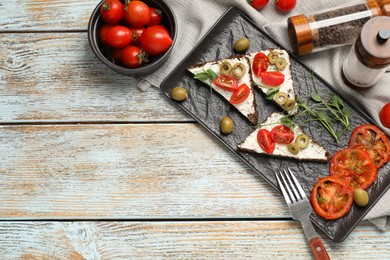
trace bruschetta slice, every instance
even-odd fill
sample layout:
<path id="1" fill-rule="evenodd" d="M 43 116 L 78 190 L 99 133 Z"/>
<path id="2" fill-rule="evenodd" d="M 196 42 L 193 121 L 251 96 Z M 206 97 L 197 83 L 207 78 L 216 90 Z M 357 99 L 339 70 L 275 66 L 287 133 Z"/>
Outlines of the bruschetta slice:
<path id="1" fill-rule="evenodd" d="M 256 103 L 252 78 L 250 74 L 250 67 L 248 59 L 244 56 L 237 57 L 233 57 L 191 66 L 186 69 L 193 74 L 195 79 L 199 80 L 211 87 L 216 92 L 232 105 L 254 125 L 257 125 L 258 121 Z"/>
<path id="2" fill-rule="evenodd" d="M 288 52 L 282 49 L 270 49 L 248 54 L 247 57 L 249 60 L 251 68 L 251 75 L 254 85 L 258 87 L 265 95 L 270 96 L 272 100 L 284 110 L 292 115 L 296 114 L 298 110 L 296 103 L 296 96 L 293 82 L 291 66 L 291 62 Z"/>
<path id="3" fill-rule="evenodd" d="M 281 120 L 284 115 L 278 112 L 274 112 L 263 122 L 261 123 L 260 127 L 250 134 L 243 142 L 238 145 L 238 150 L 239 150 L 251 153 L 264 154 L 272 156 L 288 158 L 293 158 L 302 161 L 307 161 L 326 162 L 330 160 L 331 156 L 329 152 L 322 146 L 306 135 L 302 129 L 298 125 L 294 124 L 293 126 L 289 127 L 281 123 Z"/>

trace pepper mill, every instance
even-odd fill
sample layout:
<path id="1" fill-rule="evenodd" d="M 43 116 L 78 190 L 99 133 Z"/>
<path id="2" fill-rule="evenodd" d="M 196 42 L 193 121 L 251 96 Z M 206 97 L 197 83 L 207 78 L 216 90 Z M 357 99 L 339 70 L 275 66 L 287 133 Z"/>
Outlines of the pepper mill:
<path id="1" fill-rule="evenodd" d="M 384 16 L 371 18 L 367 23 L 366 21 L 359 35 L 342 65 L 342 74 L 344 82 L 349 86 L 353 88 L 366 89 L 371 87 L 376 84 L 386 71 L 390 64 L 390 17 Z"/>

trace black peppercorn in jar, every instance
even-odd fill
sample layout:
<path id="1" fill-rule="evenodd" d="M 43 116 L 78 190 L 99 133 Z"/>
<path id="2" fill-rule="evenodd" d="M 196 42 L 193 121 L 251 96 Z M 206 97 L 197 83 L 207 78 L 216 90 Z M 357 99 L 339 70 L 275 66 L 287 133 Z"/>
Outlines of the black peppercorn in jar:
<path id="1" fill-rule="evenodd" d="M 382 12 L 381 8 L 388 8 L 390 4 L 387 0 L 363 0 L 320 12 L 320 13 L 309 15 L 299 15 L 288 18 L 288 28 L 290 41 L 293 49 L 297 54 L 301 55 L 309 53 L 328 49 L 348 44 L 352 44 L 356 39 L 365 23 L 371 18 L 377 16 L 381 16 Z M 382 1 L 382 4 L 378 4 L 378 1 Z"/>

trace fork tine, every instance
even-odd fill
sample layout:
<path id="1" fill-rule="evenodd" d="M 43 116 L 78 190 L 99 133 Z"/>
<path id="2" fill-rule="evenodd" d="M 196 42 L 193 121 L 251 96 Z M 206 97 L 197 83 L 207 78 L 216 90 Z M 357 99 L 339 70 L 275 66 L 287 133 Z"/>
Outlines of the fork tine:
<path id="1" fill-rule="evenodd" d="M 277 181 L 284 197 L 288 205 L 291 205 L 292 203 L 292 201 L 291 201 L 289 196 L 286 191 L 283 184 L 280 179 L 281 177 L 281 175 L 279 179 L 279 175 L 282 173 L 280 171 L 278 175 L 278 173 L 275 173 L 275 175 L 277 179 Z"/>
<path id="2" fill-rule="evenodd" d="M 291 170 L 289 169 L 291 168 L 287 168 L 287 169 L 289 172 L 294 182 L 296 187 L 297 187 L 302 198 L 303 199 L 307 198 L 307 197 L 302 187 Z"/>
<path id="3" fill-rule="evenodd" d="M 286 169 L 285 171 L 284 169 L 284 173 L 286 177 L 289 184 L 290 189 L 293 194 L 295 201 L 300 201 L 301 199 L 298 192 L 297 191 L 293 183 L 290 178 L 289 174 Z"/>
<path id="4" fill-rule="evenodd" d="M 291 203 L 297 202 L 296 201 L 296 197 L 294 197 L 293 192 L 292 194 L 291 189 L 288 184 L 286 180 L 286 175 L 283 171 L 279 171 L 282 182 L 284 185 L 284 187 L 287 191 L 289 195 L 291 200 L 290 199 Z"/>

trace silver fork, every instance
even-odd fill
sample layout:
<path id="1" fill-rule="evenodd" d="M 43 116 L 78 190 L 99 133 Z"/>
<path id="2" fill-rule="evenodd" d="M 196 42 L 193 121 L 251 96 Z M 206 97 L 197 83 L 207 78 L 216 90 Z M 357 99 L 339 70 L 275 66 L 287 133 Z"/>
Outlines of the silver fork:
<path id="1" fill-rule="evenodd" d="M 310 245 L 312 252 L 316 259 L 330 259 L 321 239 L 315 230 L 311 222 L 309 217 L 313 210 L 309 201 L 304 191 L 291 170 L 288 168 L 283 171 L 279 171 L 279 173 L 275 173 L 279 186 L 287 203 L 291 213 L 294 220 L 300 221 L 303 228 L 304 233 Z"/>

